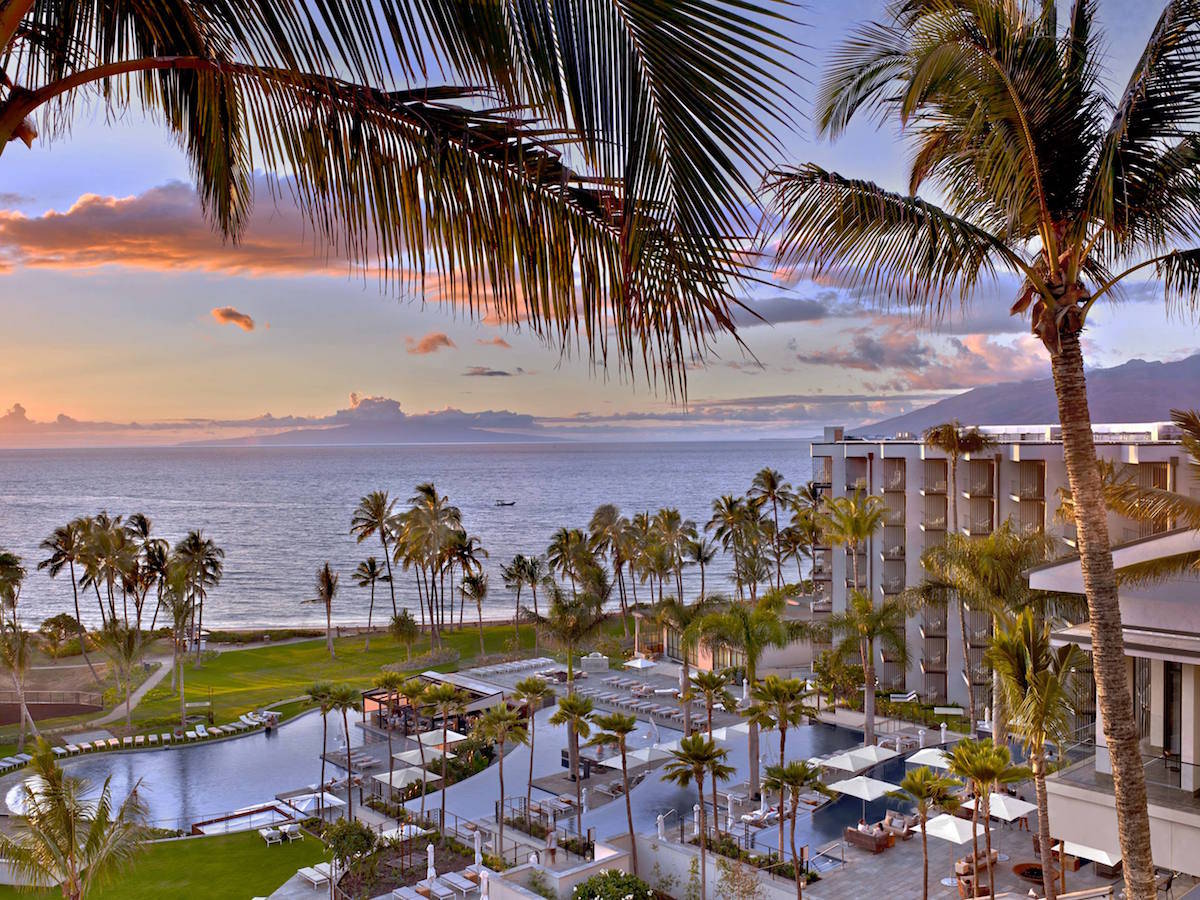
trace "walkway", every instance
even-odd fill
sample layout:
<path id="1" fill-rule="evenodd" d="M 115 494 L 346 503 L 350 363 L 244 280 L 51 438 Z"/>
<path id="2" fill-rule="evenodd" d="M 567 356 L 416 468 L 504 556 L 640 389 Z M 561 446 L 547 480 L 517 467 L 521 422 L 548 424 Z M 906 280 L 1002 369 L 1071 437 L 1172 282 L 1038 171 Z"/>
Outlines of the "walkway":
<path id="1" fill-rule="evenodd" d="M 147 693 L 158 685 L 170 673 L 172 660 L 169 656 L 147 660 L 146 662 L 158 665 L 157 669 L 147 677 L 133 693 L 130 698 L 129 711 L 133 710 Z M 126 713 L 126 707 L 123 700 L 110 712 L 87 723 L 92 726 L 102 726 L 124 720 Z"/>

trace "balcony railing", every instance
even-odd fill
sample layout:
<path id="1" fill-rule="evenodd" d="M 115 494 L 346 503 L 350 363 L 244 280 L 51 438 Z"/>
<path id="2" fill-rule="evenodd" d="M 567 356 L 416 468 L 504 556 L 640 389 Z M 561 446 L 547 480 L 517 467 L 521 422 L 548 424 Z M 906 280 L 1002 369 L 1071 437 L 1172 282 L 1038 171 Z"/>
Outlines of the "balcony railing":
<path id="1" fill-rule="evenodd" d="M 896 578 L 885 578 L 881 586 L 884 594 L 889 595 L 898 594 L 903 591 L 905 586 L 904 579 L 898 577 Z"/>
<path id="2" fill-rule="evenodd" d="M 892 526 L 901 526 L 905 524 L 905 512 L 903 508 L 888 508 L 884 510 L 884 519 L 885 525 Z"/>
<path id="3" fill-rule="evenodd" d="M 939 655 L 923 658 L 921 664 L 922 671 L 927 674 L 932 672 L 943 673 L 946 671 L 946 659 L 944 653 Z"/>
<path id="4" fill-rule="evenodd" d="M 925 482 L 922 488 L 922 493 L 927 494 L 945 494 L 947 491 L 947 482 L 943 479 L 938 479 Z"/>
<path id="5" fill-rule="evenodd" d="M 906 550 L 904 544 L 898 544 L 891 547 L 886 547 L 881 550 L 880 555 L 881 559 L 886 560 L 904 560 Z"/>
<path id="6" fill-rule="evenodd" d="M 935 516 L 933 517 L 927 517 L 921 525 L 922 530 L 929 531 L 944 531 L 946 528 L 946 516 Z"/>
<path id="7" fill-rule="evenodd" d="M 945 638 L 947 633 L 946 630 L 946 621 L 943 617 L 939 619 L 924 620 L 921 625 L 921 630 L 924 637 L 933 638 Z"/>
<path id="8" fill-rule="evenodd" d="M 845 587 L 849 590 L 864 590 L 866 587 L 866 581 L 865 577 L 859 579 L 858 583 L 855 584 L 853 577 L 845 578 Z"/>
<path id="9" fill-rule="evenodd" d="M 850 479 L 849 477 L 846 483 L 846 490 L 852 493 L 859 490 L 866 490 L 867 486 L 867 480 L 865 476 L 860 476 Z"/>
<path id="10" fill-rule="evenodd" d="M 992 524 L 990 520 L 971 522 L 964 531 L 971 536 L 985 536 L 992 533 Z"/>
<path id="11" fill-rule="evenodd" d="M 899 492 L 901 493 L 905 491 L 905 477 L 899 474 L 886 479 L 883 485 L 884 492 Z"/>
<path id="12" fill-rule="evenodd" d="M 991 498 L 993 495 L 993 488 L 991 482 L 979 482 L 970 484 L 963 489 L 962 496 L 967 499 L 976 498 Z"/>

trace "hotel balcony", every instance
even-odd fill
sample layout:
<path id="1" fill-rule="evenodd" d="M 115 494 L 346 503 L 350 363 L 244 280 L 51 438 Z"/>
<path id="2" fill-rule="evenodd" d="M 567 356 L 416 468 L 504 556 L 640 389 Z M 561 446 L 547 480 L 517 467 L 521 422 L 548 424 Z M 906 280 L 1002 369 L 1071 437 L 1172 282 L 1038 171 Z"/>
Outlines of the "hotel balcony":
<path id="1" fill-rule="evenodd" d="M 977 686 L 982 685 L 989 685 L 991 682 L 991 672 L 981 667 L 976 667 L 972 666 L 970 670 L 972 677 L 972 684 Z"/>
<path id="2" fill-rule="evenodd" d="M 922 672 L 926 674 L 935 673 L 944 674 L 946 671 L 946 657 L 944 651 L 943 653 L 931 656 L 923 657 L 920 664 Z"/>
<path id="3" fill-rule="evenodd" d="M 886 596 L 896 595 L 902 592 L 905 587 L 905 581 L 903 577 L 894 577 L 890 578 L 884 578 L 881 584 L 882 593 Z"/>
<path id="4" fill-rule="evenodd" d="M 961 491 L 961 496 L 966 499 L 991 499 L 993 496 L 993 487 L 990 481 L 984 482 L 977 482 L 970 484 Z"/>
<path id="5" fill-rule="evenodd" d="M 853 478 L 848 478 L 845 486 L 847 493 L 853 493 L 857 491 L 865 491 L 867 488 L 867 481 L 866 476 L 860 476 Z"/>
<path id="6" fill-rule="evenodd" d="M 882 487 L 882 491 L 886 493 L 904 493 L 906 489 L 904 474 L 900 474 L 887 478 Z"/>
<path id="7" fill-rule="evenodd" d="M 1044 489 L 1036 487 L 1023 487 L 1009 494 L 1009 498 L 1012 502 L 1017 503 L 1024 501 L 1036 501 L 1045 502 Z"/>
<path id="8" fill-rule="evenodd" d="M 936 638 L 945 639 L 947 635 L 947 621 L 945 615 L 934 616 L 926 616 L 922 621 L 920 625 L 920 632 L 925 639 Z"/>
<path id="9" fill-rule="evenodd" d="M 904 544 L 899 544 L 881 549 L 879 556 L 881 560 L 903 561 L 905 559 L 906 549 Z"/>
<path id="10" fill-rule="evenodd" d="M 927 481 L 922 487 L 919 492 L 922 496 L 931 495 L 945 495 L 947 492 L 947 484 L 945 480 L 937 480 L 929 482 Z"/>
<path id="11" fill-rule="evenodd" d="M 895 508 L 888 507 L 884 511 L 884 524 L 887 526 L 903 526 L 905 523 L 905 511 L 903 507 Z"/>
<path id="12" fill-rule="evenodd" d="M 943 673 L 934 672 L 925 674 L 923 696 L 926 702 L 933 703 L 946 700 L 947 696 L 946 683 L 946 675 Z"/>
<path id="13" fill-rule="evenodd" d="M 924 532 L 936 531 L 941 532 L 946 530 L 946 519 L 944 516 L 927 518 L 919 525 L 920 529 Z"/>
<path id="14" fill-rule="evenodd" d="M 852 576 L 845 579 L 845 588 L 848 590 L 857 590 L 861 591 L 866 590 L 867 586 L 865 574 L 859 578 L 857 585 L 855 584 Z"/>
<path id="15" fill-rule="evenodd" d="M 990 519 L 987 520 L 973 522 L 961 529 L 963 534 L 969 536 L 983 536 L 990 535 L 993 531 L 992 523 Z"/>

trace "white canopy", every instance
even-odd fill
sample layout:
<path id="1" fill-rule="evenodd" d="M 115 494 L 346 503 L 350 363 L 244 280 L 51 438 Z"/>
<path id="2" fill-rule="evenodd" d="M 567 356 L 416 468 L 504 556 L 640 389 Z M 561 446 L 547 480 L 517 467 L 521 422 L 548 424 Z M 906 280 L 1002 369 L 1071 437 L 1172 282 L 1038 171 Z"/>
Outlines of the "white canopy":
<path id="1" fill-rule="evenodd" d="M 422 753 L 421 748 L 394 754 L 393 758 L 398 763 L 409 766 L 422 766 Z M 427 747 L 424 751 L 424 764 L 430 764 L 436 762 L 440 762 L 443 755 L 442 751 L 434 747 Z M 455 753 L 445 753 L 446 760 L 452 760 L 456 758 Z"/>
<path id="2" fill-rule="evenodd" d="M 311 813 L 317 811 L 322 804 L 322 795 L 319 791 L 292 797 L 283 802 L 302 813 Z M 345 801 L 326 791 L 323 795 L 323 807 L 338 807 L 345 806 Z"/>
<path id="3" fill-rule="evenodd" d="M 1066 855 L 1090 860 L 1108 866 L 1114 866 L 1120 862 L 1122 858 L 1120 852 L 1112 853 L 1098 848 L 1094 848 L 1068 841 L 1051 843 L 1056 850 L 1061 846 Z"/>
<path id="4" fill-rule="evenodd" d="M 857 760 L 862 760 L 866 763 L 859 768 L 863 768 L 883 762 L 898 756 L 895 750 L 875 745 L 868 745 L 850 750 L 846 754 Z"/>
<path id="5" fill-rule="evenodd" d="M 657 743 L 653 745 L 655 748 L 666 751 L 671 751 L 678 750 L 681 745 L 681 739 L 676 739 L 671 741 Z M 702 734 L 704 732 L 698 732 Z"/>
<path id="6" fill-rule="evenodd" d="M 941 814 L 925 823 L 924 830 L 928 835 L 960 845 L 971 841 L 974 836 L 984 836 L 984 829 L 982 824 L 975 825 L 974 835 L 971 821 L 947 814 Z"/>
<path id="7" fill-rule="evenodd" d="M 930 747 L 919 750 L 904 761 L 908 764 L 940 769 L 949 769 L 949 759 L 944 750 L 936 747 Z"/>
<path id="8" fill-rule="evenodd" d="M 989 794 L 988 811 L 990 816 L 1006 821 L 1011 821 L 1022 818 L 1037 809 L 1035 805 L 1020 799 L 1004 794 L 993 792 Z M 964 808 L 974 810 L 977 801 L 973 799 L 963 804 Z"/>
<path id="9" fill-rule="evenodd" d="M 623 666 L 635 669 L 646 669 L 654 667 L 657 664 L 653 661 L 642 657 L 638 657 L 625 662 Z"/>
<path id="10" fill-rule="evenodd" d="M 851 772 L 857 771 L 860 767 L 854 759 L 849 754 L 844 752 L 823 759 L 817 760 L 817 763 L 823 767 Z"/>
<path id="11" fill-rule="evenodd" d="M 845 794 L 856 797 L 865 801 L 875 801 L 898 789 L 897 785 L 864 776 L 856 776 L 856 777 L 836 782 L 829 785 L 830 789 Z"/>
<path id="12" fill-rule="evenodd" d="M 432 729 L 416 736 L 416 739 L 426 746 L 439 746 L 443 744 L 443 733 L 441 729 Z M 457 732 L 452 729 L 447 729 L 444 742 L 449 746 L 467 739 L 467 736 Z"/>
<path id="13" fill-rule="evenodd" d="M 378 781 L 395 789 L 403 789 L 412 784 L 423 781 L 427 784 L 440 781 L 440 775 L 415 767 L 406 767 L 395 770 L 391 773 L 382 773 L 372 776 Z"/>
<path id="14" fill-rule="evenodd" d="M 384 831 L 379 834 L 379 840 L 408 840 L 431 833 L 428 829 L 423 829 L 416 825 L 411 823 L 404 823 L 400 827 Z"/>
<path id="15" fill-rule="evenodd" d="M 627 751 L 626 758 L 628 763 L 647 763 L 669 758 L 673 755 L 667 750 L 654 746 Z M 603 760 L 600 764 L 607 767 L 620 769 L 623 763 L 619 754 L 613 757 Z"/>
<path id="16" fill-rule="evenodd" d="M 715 741 L 722 742 L 731 741 L 735 739 L 739 736 L 747 734 L 749 730 L 749 723 L 745 722 L 740 722 L 734 725 L 713 729 L 712 738 Z"/>

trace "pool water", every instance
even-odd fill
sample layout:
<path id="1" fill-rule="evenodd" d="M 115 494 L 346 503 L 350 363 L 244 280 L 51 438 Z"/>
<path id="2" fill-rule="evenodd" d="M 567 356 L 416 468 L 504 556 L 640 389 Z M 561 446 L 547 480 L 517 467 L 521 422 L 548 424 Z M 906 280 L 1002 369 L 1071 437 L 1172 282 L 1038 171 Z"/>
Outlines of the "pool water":
<path id="1" fill-rule="evenodd" d="M 317 784 L 321 775 L 322 718 L 312 711 L 291 720 L 269 734 L 261 731 L 233 738 L 178 747 L 87 755 L 62 762 L 63 769 L 70 775 L 88 780 L 95 793 L 109 777 L 114 802 L 121 803 L 140 778 L 139 792 L 148 809 L 148 820 L 156 827 L 188 830 L 194 822 L 211 819 L 242 808 L 272 801 L 277 793 Z M 331 751 L 343 746 L 341 720 L 331 716 L 328 723 L 328 746 Z M 9 811 L 15 811 L 21 795 L 19 783 L 10 789 L 4 799 Z M 361 745 L 361 730 L 350 723 L 351 746 Z M 327 777 L 336 770 L 328 768 Z"/>

